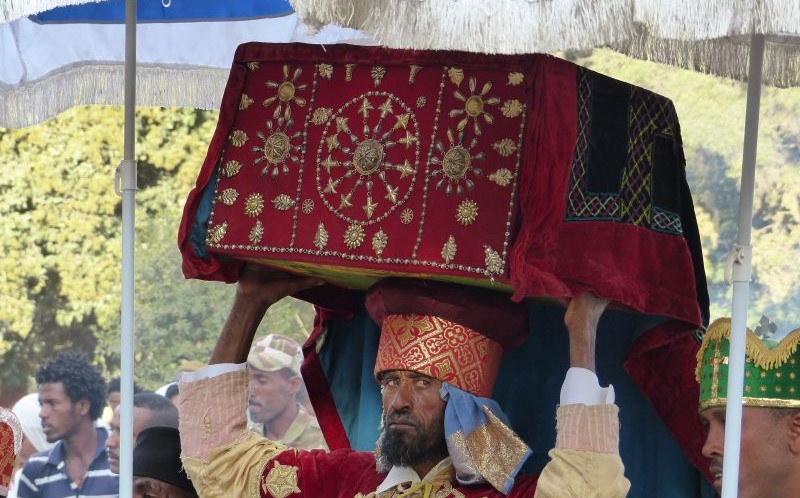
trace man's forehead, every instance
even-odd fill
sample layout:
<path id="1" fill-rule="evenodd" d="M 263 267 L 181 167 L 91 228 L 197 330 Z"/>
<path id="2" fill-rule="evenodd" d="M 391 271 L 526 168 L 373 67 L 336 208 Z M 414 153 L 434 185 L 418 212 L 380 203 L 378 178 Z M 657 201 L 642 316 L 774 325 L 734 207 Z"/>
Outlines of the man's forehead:
<path id="1" fill-rule="evenodd" d="M 411 370 L 390 370 L 381 372 L 381 378 L 393 377 L 424 378 L 435 380 L 435 378 L 431 376 L 417 371 Z"/>

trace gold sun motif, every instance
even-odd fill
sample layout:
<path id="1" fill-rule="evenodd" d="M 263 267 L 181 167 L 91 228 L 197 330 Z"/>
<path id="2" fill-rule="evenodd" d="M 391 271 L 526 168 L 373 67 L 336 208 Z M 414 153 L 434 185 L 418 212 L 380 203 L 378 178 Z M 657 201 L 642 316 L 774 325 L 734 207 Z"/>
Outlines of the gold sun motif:
<path id="1" fill-rule="evenodd" d="M 290 134 L 289 130 L 293 124 L 293 119 L 285 119 L 281 116 L 274 121 L 270 120 L 266 122 L 268 136 L 258 130 L 257 135 L 262 142 L 262 146 L 255 146 L 250 149 L 259 156 L 254 161 L 255 165 L 266 162 L 261 174 L 270 174 L 272 178 L 276 178 L 281 172 L 286 176 L 289 172 L 289 162 L 295 166 L 299 164 L 302 145 L 298 144 L 293 145 L 293 141 L 301 137 L 301 131 L 296 131 Z"/>
<path id="2" fill-rule="evenodd" d="M 364 239 L 365 235 L 365 231 L 362 225 L 355 224 L 351 224 L 346 230 L 344 236 L 344 241 L 348 248 L 355 249 L 359 247 L 362 243 Z"/>
<path id="3" fill-rule="evenodd" d="M 296 92 L 307 89 L 308 85 L 304 83 L 299 85 L 296 83 L 299 77 L 302 73 L 302 68 L 296 68 L 290 79 L 289 72 L 289 65 L 283 64 L 283 80 L 279 82 L 270 80 L 265 84 L 269 88 L 276 89 L 276 95 L 263 101 L 262 105 L 267 108 L 274 103 L 277 104 L 273 114 L 273 118 L 277 119 L 283 111 L 283 117 L 288 120 L 291 116 L 291 103 L 293 102 L 300 107 L 304 107 L 307 103 L 306 99 L 298 96 Z"/>
<path id="4" fill-rule="evenodd" d="M 251 193 L 245 200 L 244 207 L 244 211 L 247 216 L 254 217 L 258 216 L 263 210 L 264 204 L 263 196 L 259 193 Z"/>
<path id="5" fill-rule="evenodd" d="M 474 222 L 478 215 L 478 205 L 472 200 L 468 199 L 461 202 L 457 208 L 456 213 L 456 218 L 462 225 L 467 226 Z"/>
<path id="6" fill-rule="evenodd" d="M 481 130 L 479 119 L 480 117 L 488 124 L 492 124 L 494 120 L 493 116 L 487 112 L 486 107 L 491 105 L 495 106 L 500 103 L 501 99 L 497 97 L 487 97 L 488 94 L 492 87 L 492 83 L 488 81 L 484 84 L 479 93 L 476 93 L 477 85 L 477 81 L 475 77 L 470 77 L 468 85 L 470 93 L 467 97 L 459 90 L 454 91 L 453 96 L 464 103 L 464 108 L 451 110 L 449 114 L 452 117 L 467 115 L 457 124 L 457 129 L 460 131 L 464 129 L 471 118 L 473 122 L 474 133 L 477 136 L 481 134 Z"/>
<path id="7" fill-rule="evenodd" d="M 441 167 L 430 174 L 434 179 L 439 178 L 434 187 L 438 190 L 446 184 L 445 195 L 451 195 L 454 189 L 458 195 L 463 195 L 465 190 L 473 190 L 474 182 L 468 177 L 470 173 L 477 177 L 481 177 L 483 173 L 481 168 L 473 166 L 473 161 L 482 161 L 486 158 L 483 152 L 473 155 L 471 151 L 478 143 L 477 138 L 473 138 L 468 145 L 464 145 L 465 129 L 460 129 L 457 136 L 448 128 L 447 135 L 450 143 L 447 149 L 441 141 L 437 141 L 434 146 L 434 154 L 431 159 L 431 163 Z"/>
<path id="8" fill-rule="evenodd" d="M 413 220 L 414 214 L 412 209 L 410 208 L 405 208 L 401 213 L 400 217 L 401 221 L 401 223 L 406 224 L 410 224 Z"/>

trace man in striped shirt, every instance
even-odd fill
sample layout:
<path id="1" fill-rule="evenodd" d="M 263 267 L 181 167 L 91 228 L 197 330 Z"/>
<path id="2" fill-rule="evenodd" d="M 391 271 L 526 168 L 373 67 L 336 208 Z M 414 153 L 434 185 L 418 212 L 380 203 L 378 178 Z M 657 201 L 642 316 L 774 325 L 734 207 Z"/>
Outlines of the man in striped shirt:
<path id="1" fill-rule="evenodd" d="M 38 368 L 35 375 L 41 409 L 39 415 L 48 442 L 57 442 L 52 449 L 34 454 L 25 465 L 21 471 L 18 498 L 63 498 L 70 497 L 93 498 L 110 498 L 118 496 L 118 476 L 110 471 L 105 445 L 108 434 L 105 429 L 96 427 L 95 422 L 100 416 L 105 404 L 105 383 L 99 371 L 89 363 L 84 355 L 69 352 L 62 353 Z"/>

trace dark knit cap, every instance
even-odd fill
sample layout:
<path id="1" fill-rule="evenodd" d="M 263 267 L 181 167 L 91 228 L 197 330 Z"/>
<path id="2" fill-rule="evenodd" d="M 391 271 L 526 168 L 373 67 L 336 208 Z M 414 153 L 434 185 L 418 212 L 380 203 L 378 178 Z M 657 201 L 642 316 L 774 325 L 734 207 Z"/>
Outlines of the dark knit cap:
<path id="1" fill-rule="evenodd" d="M 143 430 L 139 433 L 133 453 L 133 475 L 140 477 L 149 477 L 175 486 L 196 495 L 196 491 L 192 485 L 183 467 L 180 458 L 181 447 L 178 429 L 170 427 L 152 427 Z"/>

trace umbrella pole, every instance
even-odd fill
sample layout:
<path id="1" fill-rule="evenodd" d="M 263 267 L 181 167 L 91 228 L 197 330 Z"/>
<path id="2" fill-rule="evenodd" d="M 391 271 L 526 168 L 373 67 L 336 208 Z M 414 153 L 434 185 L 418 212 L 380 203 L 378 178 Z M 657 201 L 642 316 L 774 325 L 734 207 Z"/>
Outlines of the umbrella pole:
<path id="1" fill-rule="evenodd" d="M 133 399 L 134 371 L 133 366 L 134 326 L 134 287 L 135 195 L 137 187 L 137 169 L 135 159 L 136 50 L 136 34 L 137 4 L 136 0 L 126 0 L 125 42 L 124 152 L 123 160 L 119 167 L 120 172 L 122 196 L 122 275 L 121 304 L 121 411 L 119 497 L 130 498 L 132 494 L 133 416 Z"/>
<path id="2" fill-rule="evenodd" d="M 737 242 L 734 247 L 732 312 L 727 391 L 726 425 L 724 447 L 722 498 L 736 498 L 738 489 L 745 349 L 745 335 L 752 265 L 751 234 L 755 171 L 757 150 L 762 73 L 765 39 L 764 35 L 753 35 L 751 40 L 742 169 Z"/>

